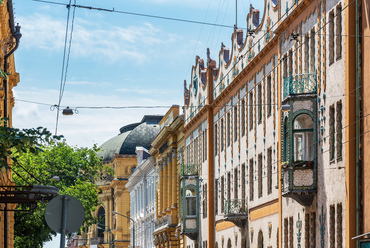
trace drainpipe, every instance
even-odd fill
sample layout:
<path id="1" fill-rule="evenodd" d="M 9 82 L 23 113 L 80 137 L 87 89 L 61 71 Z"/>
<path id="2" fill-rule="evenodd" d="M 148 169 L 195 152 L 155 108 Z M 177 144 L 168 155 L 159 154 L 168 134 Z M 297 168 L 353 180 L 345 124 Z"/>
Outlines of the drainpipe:
<path id="1" fill-rule="evenodd" d="M 359 66 L 360 66 L 359 55 L 360 57 L 359 44 L 359 24 L 360 26 L 359 17 L 359 11 L 361 11 L 361 7 L 359 7 L 359 1 L 355 0 L 355 5 L 357 9 L 355 12 L 356 26 L 355 34 L 356 58 L 356 173 L 356 229 L 356 236 L 358 236 L 360 231 L 360 209 L 359 188 L 360 180 L 359 176 L 360 170 L 360 162 L 359 158 L 361 154 L 360 153 L 360 87 L 360 77 L 359 73 L 361 72 Z M 359 247 L 359 241 L 360 240 L 356 239 L 356 247 Z"/>
<path id="2" fill-rule="evenodd" d="M 13 7 L 12 0 L 8 0 L 7 4 L 7 8 L 9 13 L 9 24 L 11 32 L 11 36 L 15 38 L 16 42 L 15 46 L 8 53 L 4 55 L 4 73 L 7 74 L 8 70 L 8 59 L 14 52 L 18 47 L 19 45 L 19 41 L 22 35 L 20 32 L 20 27 L 18 24 L 14 29 L 14 22 Z M 4 117 L 7 118 L 8 116 L 8 80 L 6 77 L 3 81 L 4 99 Z M 7 203 L 5 203 L 4 212 L 4 247 L 8 247 L 8 228 L 7 226 L 8 222 L 8 218 Z M 4 125 L 8 126 L 8 121 L 4 121 Z"/>

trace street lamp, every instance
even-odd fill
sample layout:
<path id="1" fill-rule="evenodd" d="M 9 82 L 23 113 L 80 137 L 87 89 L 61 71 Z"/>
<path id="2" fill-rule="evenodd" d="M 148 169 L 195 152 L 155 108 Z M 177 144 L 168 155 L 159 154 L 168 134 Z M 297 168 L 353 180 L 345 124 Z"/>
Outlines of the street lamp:
<path id="1" fill-rule="evenodd" d="M 119 213 L 115 211 L 113 211 L 113 214 L 116 214 L 124 217 L 130 219 L 133 223 L 133 248 L 135 248 L 135 222 L 132 218 L 125 215 Z"/>
<path id="2" fill-rule="evenodd" d="M 106 230 L 107 227 L 109 234 L 110 232 L 109 244 L 109 246 L 110 248 L 112 243 L 113 245 L 113 247 L 111 248 L 115 248 L 114 241 L 113 233 L 112 233 L 110 228 L 108 226 L 104 226 L 106 225 L 100 223 L 100 224 L 99 223 L 97 228 L 102 230 Z M 98 226 L 101 225 L 105 227 L 106 228 L 104 228 L 100 226 Z"/>

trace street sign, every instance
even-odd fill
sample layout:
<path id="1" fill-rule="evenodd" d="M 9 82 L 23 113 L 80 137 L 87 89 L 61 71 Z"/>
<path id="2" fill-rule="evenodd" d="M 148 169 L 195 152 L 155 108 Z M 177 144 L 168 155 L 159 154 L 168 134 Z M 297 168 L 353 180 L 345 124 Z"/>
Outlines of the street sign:
<path id="1" fill-rule="evenodd" d="M 75 198 L 71 196 L 66 195 L 62 195 L 54 198 L 50 201 L 45 210 L 44 216 L 47 223 L 49 227 L 53 230 L 58 233 L 62 233 L 64 230 L 66 235 L 67 234 L 77 231 L 79 227 L 80 227 L 84 220 L 84 210 L 82 205 L 80 201 Z M 65 224 L 65 228 L 62 227 L 63 224 Z M 65 212 L 63 215 L 63 210 Z M 63 216 L 65 218 L 63 221 Z M 65 209 L 62 208 L 65 207 Z"/>

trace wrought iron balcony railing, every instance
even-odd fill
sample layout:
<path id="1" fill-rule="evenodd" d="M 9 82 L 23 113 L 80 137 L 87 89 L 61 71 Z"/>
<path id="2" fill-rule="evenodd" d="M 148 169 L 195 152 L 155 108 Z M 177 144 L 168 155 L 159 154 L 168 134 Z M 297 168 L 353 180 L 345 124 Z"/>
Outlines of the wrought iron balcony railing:
<path id="1" fill-rule="evenodd" d="M 193 176 L 198 175 L 198 172 L 199 168 L 198 164 L 182 164 L 181 167 L 181 176 Z"/>
<path id="2" fill-rule="evenodd" d="M 226 200 L 225 203 L 225 212 L 224 210 L 225 215 L 235 214 L 236 215 L 240 215 L 247 214 L 248 212 L 247 203 L 247 199 L 233 199 L 231 200 Z"/>
<path id="3" fill-rule="evenodd" d="M 286 78 L 284 78 L 284 84 L 283 99 L 287 98 L 290 95 L 304 94 L 315 93 L 317 92 L 317 73 L 308 73 L 306 74 L 301 74 L 291 75 Z"/>

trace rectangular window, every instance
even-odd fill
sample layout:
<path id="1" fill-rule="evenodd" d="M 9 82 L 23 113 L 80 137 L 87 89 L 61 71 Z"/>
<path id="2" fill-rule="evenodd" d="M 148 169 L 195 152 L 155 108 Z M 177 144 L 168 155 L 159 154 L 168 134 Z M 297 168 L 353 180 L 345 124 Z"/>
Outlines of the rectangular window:
<path id="1" fill-rule="evenodd" d="M 238 129 L 237 131 L 238 127 L 238 110 L 237 106 L 234 106 L 234 125 L 233 123 L 234 127 L 234 142 L 236 142 L 238 137 Z"/>
<path id="2" fill-rule="evenodd" d="M 335 112 L 334 105 L 332 105 L 330 106 L 329 115 L 329 148 L 330 160 L 333 160 L 335 157 L 335 129 L 334 114 Z"/>
<path id="3" fill-rule="evenodd" d="M 334 248 L 335 246 L 335 206 L 333 205 L 330 206 L 329 229 L 329 234 L 330 244 L 330 248 Z"/>
<path id="4" fill-rule="evenodd" d="M 342 205 L 343 204 L 339 203 L 337 205 L 337 248 L 342 248 L 343 239 L 342 226 Z"/>
<path id="5" fill-rule="evenodd" d="M 287 78 L 288 76 L 288 63 L 287 65 L 288 61 L 287 63 L 288 58 L 286 54 L 285 54 L 283 58 L 283 78 Z"/>
<path id="6" fill-rule="evenodd" d="M 253 94 L 252 90 L 249 94 L 249 130 L 252 130 L 253 126 Z"/>
<path id="7" fill-rule="evenodd" d="M 336 59 L 340 59 L 341 58 L 342 50 L 342 8 L 340 3 L 336 8 Z"/>
<path id="8" fill-rule="evenodd" d="M 199 142 L 198 137 L 194 139 L 194 162 L 195 164 L 199 164 L 199 150 L 198 146 Z"/>
<path id="9" fill-rule="evenodd" d="M 229 171 L 227 174 L 227 200 L 230 201 L 231 197 L 231 174 Z"/>
<path id="10" fill-rule="evenodd" d="M 249 187 L 250 185 L 249 189 L 250 189 L 249 195 L 250 201 L 253 201 L 254 197 L 254 168 L 253 163 L 254 165 L 253 159 L 250 159 L 249 164 Z"/>
<path id="11" fill-rule="evenodd" d="M 203 141 L 204 145 L 203 154 L 203 162 L 207 160 L 207 131 L 206 129 L 203 133 Z"/>
<path id="12" fill-rule="evenodd" d="M 224 197 L 224 176 L 222 176 L 221 179 L 221 192 L 220 199 L 221 203 L 220 201 L 221 207 L 221 213 L 224 213 L 224 204 L 225 206 Z"/>
<path id="13" fill-rule="evenodd" d="M 285 218 L 284 221 L 284 248 L 289 248 L 288 239 L 289 241 L 288 236 L 288 218 Z"/>
<path id="14" fill-rule="evenodd" d="M 309 73 L 309 54 L 310 56 L 309 51 L 309 38 L 308 33 L 305 37 L 304 52 L 304 58 L 305 56 L 304 63 L 304 69 L 305 73 Z"/>
<path id="15" fill-rule="evenodd" d="M 234 176 L 233 174 L 234 180 L 234 199 L 238 199 L 238 168 L 234 168 Z"/>
<path id="16" fill-rule="evenodd" d="M 204 184 L 203 187 L 203 218 L 206 218 L 207 216 L 207 184 Z"/>
<path id="17" fill-rule="evenodd" d="M 329 14 L 329 37 L 328 35 L 329 41 L 329 65 L 333 63 L 334 61 L 334 11 L 331 11 Z"/>
<path id="18" fill-rule="evenodd" d="M 336 107 L 336 145 L 337 159 L 340 159 L 342 156 L 342 102 L 340 101 L 338 101 Z"/>
<path id="19" fill-rule="evenodd" d="M 230 144 L 230 138 L 231 140 L 230 134 L 231 130 L 230 119 L 230 113 L 231 112 L 227 113 L 227 131 L 226 129 L 227 135 L 227 145 L 229 148 Z"/>
<path id="20" fill-rule="evenodd" d="M 262 89 L 261 84 L 262 84 L 261 82 L 258 86 L 258 124 L 261 124 L 262 122 L 262 106 L 263 108 L 262 103 Z"/>
<path id="21" fill-rule="evenodd" d="M 272 107 L 271 104 L 271 76 L 268 76 L 267 79 L 267 88 L 266 92 L 267 96 L 266 95 L 267 101 L 267 115 L 268 117 L 271 116 Z"/>
<path id="22" fill-rule="evenodd" d="M 214 143 L 215 141 L 215 147 L 214 145 L 215 149 L 215 155 L 218 155 L 218 126 L 219 125 L 215 124 L 215 128 L 214 130 L 215 134 L 215 138 Z"/>
<path id="23" fill-rule="evenodd" d="M 267 152 L 267 186 L 268 194 L 271 194 L 272 192 L 272 148 L 270 147 Z"/>
<path id="24" fill-rule="evenodd" d="M 243 137 L 245 134 L 245 100 L 243 99 L 241 103 L 241 119 L 240 117 L 241 121 L 241 136 Z"/>
<path id="25" fill-rule="evenodd" d="M 259 154 L 258 157 L 258 196 L 259 198 L 262 197 L 262 177 L 263 173 L 262 172 L 263 168 L 262 163 L 262 154 Z"/>
<path id="26" fill-rule="evenodd" d="M 293 74 L 293 53 L 291 49 L 289 52 L 289 68 L 288 72 L 290 76 L 291 75 Z"/>
<path id="27" fill-rule="evenodd" d="M 242 164 L 241 171 L 241 198 L 244 200 L 246 198 L 245 183 L 245 164 Z"/>
<path id="28" fill-rule="evenodd" d="M 218 194 L 219 194 L 218 189 L 218 180 L 220 179 L 215 179 L 215 187 L 214 185 L 215 193 L 215 215 L 219 214 L 218 213 L 218 197 L 219 199 Z"/>
<path id="29" fill-rule="evenodd" d="M 221 153 L 224 149 L 224 119 L 221 119 L 221 126 L 220 135 L 221 143 L 220 141 L 221 145 Z"/>
<path id="30" fill-rule="evenodd" d="M 316 213 L 314 212 L 311 213 L 310 226 L 310 247 L 316 247 Z"/>
<path id="31" fill-rule="evenodd" d="M 310 214 L 308 213 L 305 214 L 305 219 L 304 223 L 305 227 L 304 230 L 305 228 L 305 247 L 309 248 L 310 246 L 310 223 L 309 218 L 310 220 Z"/>
<path id="32" fill-rule="evenodd" d="M 294 226 L 293 221 L 293 217 L 289 217 L 289 248 L 293 248 L 294 233 L 293 228 L 294 228 L 293 224 Z"/>
<path id="33" fill-rule="evenodd" d="M 315 72 L 315 30 L 313 29 L 311 30 L 310 43 L 310 72 L 313 73 Z"/>

